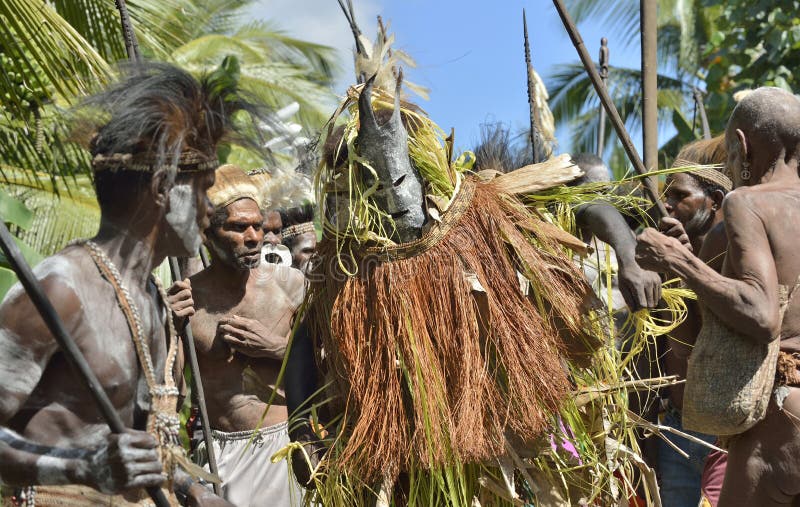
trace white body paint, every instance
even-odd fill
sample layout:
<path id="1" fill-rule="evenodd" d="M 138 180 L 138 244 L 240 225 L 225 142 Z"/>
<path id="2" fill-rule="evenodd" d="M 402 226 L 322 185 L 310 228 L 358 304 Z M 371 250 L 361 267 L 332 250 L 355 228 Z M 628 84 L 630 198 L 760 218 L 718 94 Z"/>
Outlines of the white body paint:
<path id="1" fill-rule="evenodd" d="M 286 246 L 282 244 L 277 245 L 269 244 L 265 244 L 262 248 L 262 258 L 264 261 L 270 263 L 268 255 L 276 255 L 281 260 L 278 262 L 273 262 L 273 264 L 278 264 L 282 266 L 292 266 L 292 257 L 290 249 Z"/>
<path id="2" fill-rule="evenodd" d="M 186 251 L 195 254 L 198 252 L 201 244 L 201 237 L 199 227 L 197 223 L 197 210 L 196 201 L 193 188 L 189 185 L 185 184 L 176 184 L 169 190 L 169 199 L 170 209 L 165 218 L 167 222 L 176 234 L 182 241 Z"/>
<path id="3" fill-rule="evenodd" d="M 36 460 L 36 467 L 37 471 L 36 484 L 45 485 L 60 485 L 70 483 L 66 471 L 68 460 L 61 457 L 56 457 L 47 455 L 43 455 Z"/>
<path id="4" fill-rule="evenodd" d="M 33 391 L 41 377 L 43 371 L 41 366 L 35 363 L 33 355 L 30 349 L 17 345 L 23 341 L 9 331 L 0 329 L 0 355 L 3 359 L 0 363 L 0 380 L 3 384 L 5 390 L 14 394 L 27 394 Z M 0 398 L 0 407 L 8 401 Z M 19 365 L 26 365 L 22 370 Z"/>

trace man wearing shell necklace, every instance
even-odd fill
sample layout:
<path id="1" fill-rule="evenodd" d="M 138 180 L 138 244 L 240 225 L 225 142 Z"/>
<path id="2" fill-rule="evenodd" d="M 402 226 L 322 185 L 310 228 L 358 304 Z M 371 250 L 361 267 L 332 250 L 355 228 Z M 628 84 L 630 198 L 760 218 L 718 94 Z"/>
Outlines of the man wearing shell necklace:
<path id="1" fill-rule="evenodd" d="M 99 234 L 89 240 L 75 242 L 37 266 L 35 274 L 129 430 L 121 435 L 111 435 L 92 399 L 67 364 L 47 328 L 19 284 L 8 293 L 0 311 L 0 483 L 14 492 L 14 503 L 26 505 L 152 505 L 144 488 L 163 487 L 170 504 L 217 506 L 231 505 L 191 479 L 203 473 L 186 459 L 178 438 L 179 387 L 182 375 L 180 348 L 161 284 L 150 273 L 168 256 L 193 256 L 198 252 L 211 210 L 206 196 L 217 166 L 216 144 L 229 129 L 229 115 L 240 106 L 231 100 L 234 90 L 220 86 L 215 73 L 199 81 L 172 65 L 137 64 L 125 70 L 123 79 L 86 102 L 89 111 L 106 113 L 90 144 L 97 195 L 101 210 Z"/>

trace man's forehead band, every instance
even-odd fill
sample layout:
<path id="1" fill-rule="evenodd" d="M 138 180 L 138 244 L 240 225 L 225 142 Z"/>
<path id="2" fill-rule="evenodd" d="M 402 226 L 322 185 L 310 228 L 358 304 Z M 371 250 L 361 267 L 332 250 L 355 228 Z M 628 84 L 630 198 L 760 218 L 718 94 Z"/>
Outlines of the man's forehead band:
<path id="1" fill-rule="evenodd" d="M 115 171 L 120 169 L 131 171 L 154 172 L 162 168 L 177 167 L 179 172 L 200 172 L 215 169 L 220 165 L 216 156 L 212 157 L 196 151 L 188 151 L 181 154 L 174 164 L 159 163 L 154 156 L 135 156 L 131 153 L 107 155 L 97 154 L 92 161 L 92 167 L 94 171 L 110 170 Z"/>
<path id="2" fill-rule="evenodd" d="M 303 234 L 312 232 L 317 233 L 313 222 L 307 222 L 290 226 L 283 229 L 281 235 L 284 240 Z"/>

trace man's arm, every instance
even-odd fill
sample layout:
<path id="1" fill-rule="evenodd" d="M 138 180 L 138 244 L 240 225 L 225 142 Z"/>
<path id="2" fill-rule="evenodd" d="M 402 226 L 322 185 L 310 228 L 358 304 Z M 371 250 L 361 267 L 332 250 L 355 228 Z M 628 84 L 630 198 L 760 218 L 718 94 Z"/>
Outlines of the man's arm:
<path id="1" fill-rule="evenodd" d="M 643 270 L 637 263 L 635 259 L 636 241 L 635 237 L 624 218 L 616 208 L 610 204 L 599 201 L 582 205 L 576 209 L 576 220 L 578 227 L 587 229 L 600 240 L 608 244 L 614 249 L 619 265 L 619 279 L 620 289 L 628 306 L 634 311 L 644 307 L 654 308 L 660 299 L 661 289 L 661 281 L 657 274 Z"/>
<path id="2" fill-rule="evenodd" d="M 233 315 L 222 319 L 218 324 L 217 333 L 228 346 L 233 350 L 249 357 L 260 358 L 269 358 L 282 360 L 285 354 L 289 336 L 278 335 L 256 320 Z"/>
<path id="3" fill-rule="evenodd" d="M 63 449 L 40 445 L 30 441 L 5 426 L 20 410 L 38 384 L 51 357 L 57 350 L 57 344 L 21 286 L 15 285 L 0 308 L 0 482 L 9 486 L 85 484 L 108 493 L 114 493 L 124 489 L 161 485 L 163 479 L 155 439 L 146 433 L 138 432 L 111 435 L 96 449 Z M 70 333 L 74 335 L 77 323 L 84 317 L 82 306 L 70 283 L 55 276 L 40 281 L 44 290 Z M 82 389 L 79 385 L 69 388 Z"/>
<path id="4" fill-rule="evenodd" d="M 778 336 L 780 323 L 777 273 L 768 238 L 762 219 L 754 212 L 752 191 L 739 191 L 729 193 L 722 205 L 728 241 L 728 254 L 726 258 L 726 267 L 730 277 L 720 275 L 673 238 L 669 238 L 652 229 L 647 229 L 640 235 L 637 250 L 637 260 L 646 268 L 672 271 L 682 278 L 698 294 L 698 299 L 728 325 L 757 340 L 767 342 Z"/>

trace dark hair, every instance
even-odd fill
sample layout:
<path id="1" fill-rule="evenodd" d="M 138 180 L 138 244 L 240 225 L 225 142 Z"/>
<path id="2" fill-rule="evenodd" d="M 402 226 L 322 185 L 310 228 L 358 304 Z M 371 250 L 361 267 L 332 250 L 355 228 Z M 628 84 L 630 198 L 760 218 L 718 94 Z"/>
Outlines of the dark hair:
<path id="1" fill-rule="evenodd" d="M 282 216 L 284 227 L 310 222 L 314 220 L 314 205 L 307 203 L 300 206 L 294 207 L 286 210 Z"/>
<path id="2" fill-rule="evenodd" d="M 475 155 L 475 170 L 481 170 L 490 169 L 502 172 L 512 171 L 525 165 L 529 162 L 527 152 L 514 144 L 510 130 L 501 123 L 488 123 L 480 125 L 480 141 L 473 151 Z"/>
<path id="3" fill-rule="evenodd" d="M 96 164 L 98 159 L 107 159 L 95 167 L 95 186 L 102 212 L 121 211 L 130 206 L 138 191 L 151 181 L 152 175 L 159 167 L 167 167 L 169 178 L 177 176 L 174 168 L 180 156 L 188 152 L 198 155 L 196 163 L 201 160 L 215 161 L 217 157 L 216 144 L 233 130 L 232 113 L 245 109 L 254 121 L 265 115 L 260 108 L 245 100 L 238 88 L 238 60 L 227 56 L 218 69 L 198 80 L 187 72 L 171 64 L 148 62 L 140 62 L 126 65 L 121 68 L 121 78 L 103 91 L 84 100 L 79 108 L 77 130 L 96 131 L 89 145 L 90 152 Z M 130 164 L 136 164 L 140 170 L 131 170 Z"/>
<path id="4" fill-rule="evenodd" d="M 585 174 L 574 181 L 570 182 L 569 186 L 579 185 L 587 183 L 596 183 L 607 182 L 611 180 L 611 175 L 609 170 L 602 158 L 592 153 L 583 152 L 572 156 L 572 160 Z"/>
<path id="5" fill-rule="evenodd" d="M 311 222 L 314 220 L 315 210 L 314 205 L 307 203 L 300 206 L 291 208 L 285 211 L 285 219 L 282 215 L 283 222 L 282 223 L 283 228 L 286 228 L 290 226 Z M 284 235 L 282 243 L 291 249 L 294 245 L 294 243 L 298 236 L 286 238 Z"/>

